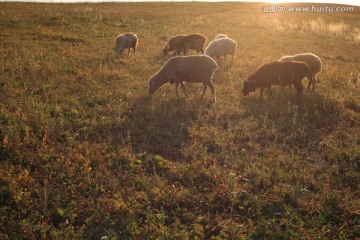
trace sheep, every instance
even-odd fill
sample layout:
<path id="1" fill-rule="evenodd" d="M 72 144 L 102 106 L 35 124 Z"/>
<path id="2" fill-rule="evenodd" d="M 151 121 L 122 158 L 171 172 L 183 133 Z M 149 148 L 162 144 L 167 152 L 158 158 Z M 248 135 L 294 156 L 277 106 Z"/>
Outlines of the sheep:
<path id="1" fill-rule="evenodd" d="M 177 52 L 178 56 L 182 51 L 185 56 L 187 54 L 189 49 L 191 49 L 196 50 L 199 54 L 199 52 L 204 53 L 204 46 L 206 41 L 206 37 L 200 34 L 198 34 L 194 33 L 196 34 L 191 34 L 183 37 L 178 44 L 177 48 Z"/>
<path id="2" fill-rule="evenodd" d="M 135 56 L 137 44 L 138 44 L 138 37 L 133 33 L 128 32 L 120 35 L 116 37 L 115 42 L 115 46 L 114 50 L 119 53 L 122 54 L 123 51 L 126 47 L 128 50 L 128 55 L 129 57 L 131 47 L 133 49 L 134 55 Z"/>
<path id="3" fill-rule="evenodd" d="M 224 38 L 228 38 L 229 37 L 225 34 L 219 34 L 213 39 L 215 40 Z"/>
<path id="4" fill-rule="evenodd" d="M 174 51 L 174 55 L 176 52 L 178 43 L 180 42 L 182 38 L 186 36 L 185 34 L 179 34 L 181 35 L 177 35 L 171 38 L 168 42 L 164 47 L 163 49 L 163 53 L 166 54 L 169 52 Z"/>
<path id="5" fill-rule="evenodd" d="M 316 55 L 311 53 L 301 53 L 303 54 L 299 54 L 291 56 L 283 56 L 278 60 L 282 62 L 287 61 L 296 61 L 303 62 L 307 63 L 310 69 L 309 73 L 307 76 L 308 81 L 307 90 L 310 90 L 311 84 L 313 93 L 315 90 L 315 85 L 317 81 L 316 75 L 321 71 L 322 65 L 321 59 Z"/>
<path id="6" fill-rule="evenodd" d="M 255 73 L 248 77 L 248 78 L 244 83 L 242 92 L 244 96 L 248 96 L 249 92 L 254 92 L 257 88 L 261 88 L 260 94 L 260 98 L 262 98 L 264 88 L 269 88 L 270 96 L 272 96 L 271 85 L 281 85 L 283 86 L 291 84 L 294 85 L 297 91 L 298 95 L 301 95 L 303 91 L 303 86 L 301 82 L 303 78 L 309 74 L 309 68 L 306 62 L 294 62 L 296 61 L 281 62 L 277 61 L 269 63 L 263 65 L 258 68 Z"/>
<path id="7" fill-rule="evenodd" d="M 204 54 L 209 56 L 215 59 L 219 59 L 220 60 L 222 56 L 226 59 L 226 56 L 229 55 L 234 59 L 235 58 L 237 46 L 237 42 L 232 39 L 228 38 L 219 38 L 221 39 L 214 40 L 209 44 L 205 50 Z"/>
<path id="8" fill-rule="evenodd" d="M 156 73 L 150 78 L 148 83 L 149 89 L 149 94 L 152 95 L 163 85 L 168 82 L 175 85 L 176 94 L 178 95 L 178 88 L 179 84 L 180 84 L 186 97 L 187 97 L 187 93 L 183 82 L 196 83 L 203 83 L 203 91 L 202 95 L 200 99 L 203 99 L 208 86 L 213 94 L 214 101 L 216 101 L 216 97 L 215 88 L 212 82 L 212 77 L 215 71 L 218 67 L 217 63 L 210 57 L 203 55 L 193 55 L 191 56 L 176 56 L 169 59 L 160 70 Z"/>

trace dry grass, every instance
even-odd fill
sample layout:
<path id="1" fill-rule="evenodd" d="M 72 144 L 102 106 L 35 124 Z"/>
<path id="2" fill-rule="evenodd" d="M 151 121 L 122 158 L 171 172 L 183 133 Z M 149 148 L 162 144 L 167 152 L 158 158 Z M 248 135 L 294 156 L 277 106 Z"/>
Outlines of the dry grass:
<path id="1" fill-rule="evenodd" d="M 0 239 L 99 239 L 105 235 L 113 239 L 359 239 L 359 220 L 360 100 L 359 79 L 358 33 L 360 18 L 359 13 L 328 14 L 296 13 L 270 14 L 267 18 L 259 17 L 262 5 L 245 3 L 133 3 L 57 4 L 0 3 L 0 32 L 0 235 Z M 238 42 L 238 54 L 233 64 L 226 62 L 221 64 L 214 77 L 218 101 L 212 105 L 210 93 L 199 103 L 202 85 L 188 85 L 190 98 L 177 97 L 171 84 L 165 85 L 151 99 L 147 95 L 147 81 L 168 59 L 161 51 L 168 38 L 179 33 L 202 32 L 209 40 L 223 32 Z M 292 89 L 275 88 L 274 98 L 258 99 L 258 93 L 245 97 L 241 96 L 242 83 L 260 64 L 279 59 L 282 54 L 293 54 L 302 52 L 314 52 L 324 61 L 316 93 L 307 92 L 298 98 Z M 140 39 L 136 57 L 121 58 L 112 51 L 114 37 L 127 30 L 136 33 Z"/>
<path id="2" fill-rule="evenodd" d="M 341 21 L 342 22 L 334 23 L 330 22 L 328 23 L 323 19 L 320 17 L 316 19 L 303 22 L 303 26 L 302 29 L 306 31 L 311 31 L 317 34 L 321 35 L 330 36 L 338 38 L 347 38 L 351 40 L 351 36 L 350 31 L 352 30 L 349 25 Z"/>
<path id="3" fill-rule="evenodd" d="M 358 43 L 359 41 L 359 29 L 353 25 L 344 23 L 343 21 L 338 22 L 328 21 L 321 17 L 315 19 L 305 20 L 302 22 L 296 22 L 293 20 L 286 21 L 282 18 L 276 18 L 270 19 L 267 17 L 261 17 L 259 21 L 261 25 L 278 32 L 300 31 L 306 34 L 314 34 L 320 37 L 331 38 L 335 38 L 341 40 Z"/>

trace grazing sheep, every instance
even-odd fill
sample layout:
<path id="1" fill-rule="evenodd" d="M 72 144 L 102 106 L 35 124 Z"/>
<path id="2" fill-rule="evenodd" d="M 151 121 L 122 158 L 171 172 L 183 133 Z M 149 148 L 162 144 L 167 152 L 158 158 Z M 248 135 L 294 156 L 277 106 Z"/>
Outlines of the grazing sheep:
<path id="1" fill-rule="evenodd" d="M 129 57 L 131 47 L 133 49 L 134 55 L 135 56 L 137 44 L 138 44 L 138 37 L 133 33 L 125 33 L 116 37 L 115 42 L 115 46 L 114 50 L 119 53 L 122 54 L 123 50 L 127 48 L 128 50 L 128 55 Z"/>
<path id="2" fill-rule="evenodd" d="M 225 34 L 218 34 L 215 38 L 214 40 L 225 38 L 227 38 L 229 37 Z"/>
<path id="3" fill-rule="evenodd" d="M 189 34 L 191 35 L 184 36 L 180 41 L 178 44 L 177 48 L 177 52 L 178 56 L 182 51 L 185 55 L 187 54 L 189 49 L 191 49 L 196 50 L 199 54 L 199 52 L 204 53 L 204 46 L 206 41 L 206 37 L 200 34 Z"/>
<path id="4" fill-rule="evenodd" d="M 309 71 L 309 68 L 307 64 L 303 62 L 297 62 L 293 61 L 285 62 L 277 62 L 279 61 L 265 64 L 259 67 L 254 74 L 253 74 L 244 82 L 243 91 L 243 95 L 247 96 L 249 92 L 254 92 L 257 88 L 261 88 L 260 94 L 260 98 L 262 98 L 263 91 L 265 88 L 269 88 L 270 96 L 272 96 L 271 87 L 273 85 L 281 85 L 283 86 L 292 84 L 296 88 L 298 95 L 301 95 L 303 91 L 303 86 L 301 82 L 304 77 L 308 75 Z"/>
<path id="5" fill-rule="evenodd" d="M 166 54 L 169 52 L 174 51 L 174 55 L 175 53 L 174 49 L 175 50 L 177 50 L 177 46 L 179 42 L 180 42 L 182 38 L 186 36 L 185 34 L 179 34 L 181 35 L 177 35 L 171 38 L 168 42 L 163 49 L 163 53 Z"/>
<path id="6" fill-rule="evenodd" d="M 226 56 L 229 55 L 234 59 L 235 55 L 236 55 L 237 43 L 233 39 L 227 38 L 221 38 L 211 42 L 207 47 L 205 51 L 205 55 L 207 55 L 215 59 L 219 59 L 220 60 L 223 56 L 226 60 Z"/>
<path id="7" fill-rule="evenodd" d="M 218 67 L 215 61 L 211 58 L 207 56 L 203 55 L 194 55 L 190 56 L 178 56 L 170 58 L 160 70 L 149 79 L 149 94 L 151 95 L 155 93 L 161 86 L 168 82 L 172 84 L 175 83 L 176 94 L 178 94 L 178 87 L 180 83 L 186 97 L 187 95 L 183 82 L 196 83 L 203 83 L 203 91 L 201 99 L 204 97 L 207 87 L 210 87 L 215 101 L 216 101 L 216 97 L 215 90 L 214 86 L 212 82 L 212 77 L 214 72 Z"/>
<path id="8" fill-rule="evenodd" d="M 316 55 L 311 53 L 301 53 L 303 54 L 299 54 L 291 56 L 285 56 L 281 57 L 279 61 L 283 62 L 286 61 L 295 61 L 304 62 L 308 64 L 310 70 L 308 75 L 307 76 L 308 82 L 307 89 L 309 90 L 312 84 L 312 91 L 315 91 L 315 85 L 317 81 L 316 74 L 320 72 L 322 67 L 322 63 L 320 58 Z"/>

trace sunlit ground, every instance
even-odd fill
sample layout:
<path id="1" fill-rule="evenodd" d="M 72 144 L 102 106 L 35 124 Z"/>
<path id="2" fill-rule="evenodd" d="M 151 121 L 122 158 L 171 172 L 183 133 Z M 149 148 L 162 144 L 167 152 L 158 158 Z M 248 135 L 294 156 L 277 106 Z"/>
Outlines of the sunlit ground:
<path id="1" fill-rule="evenodd" d="M 0 227 L 0 239 L 281 239 L 357 239 L 359 230 L 360 86 L 359 60 L 360 34 L 360 14 L 346 13 L 308 12 L 262 13 L 263 3 L 126 3 L 72 4 L 0 3 Z M 173 54 L 164 55 L 162 49 L 171 36 L 197 32 L 207 37 L 207 44 L 221 32 L 238 42 L 236 59 L 222 59 L 213 77 L 217 96 L 214 104 L 209 89 L 200 103 L 203 84 L 186 84 L 188 98 L 180 91 L 177 97 L 173 84 L 167 83 L 152 97 L 148 97 L 148 79 L 162 67 Z M 263 100 L 259 99 L 259 90 L 246 97 L 242 95 L 243 83 L 260 65 L 278 60 L 282 55 L 310 52 L 317 54 L 323 62 L 315 92 L 307 91 L 298 97 L 294 88 L 273 86 L 273 98 L 265 90 Z M 113 53 L 114 37 L 129 30 L 140 37 L 136 56 L 121 56 Z M 297 3 L 296 6 L 317 5 Z M 191 49 L 188 54 L 199 54 Z"/>

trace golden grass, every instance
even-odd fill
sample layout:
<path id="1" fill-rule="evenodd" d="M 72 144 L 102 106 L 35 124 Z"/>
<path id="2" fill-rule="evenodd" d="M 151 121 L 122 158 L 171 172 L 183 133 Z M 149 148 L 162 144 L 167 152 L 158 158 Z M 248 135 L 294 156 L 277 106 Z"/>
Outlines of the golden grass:
<path id="1" fill-rule="evenodd" d="M 360 107 L 359 71 L 359 10 L 352 13 L 285 13 L 262 15 L 261 4 L 251 3 L 134 3 L 60 4 L 0 3 L 0 216 L 0 239 L 99 239 L 103 236 L 115 239 L 353 239 L 358 238 Z M 219 101 L 212 105 L 210 92 L 206 94 L 203 102 L 198 102 L 202 88 L 201 84 L 188 84 L 189 99 L 174 94 L 174 86 L 166 84 L 152 98 L 148 97 L 147 80 L 171 57 L 162 55 L 162 48 L 172 35 L 193 32 L 203 33 L 210 40 L 221 32 L 238 41 L 238 51 L 234 63 L 222 62 L 213 77 Z M 298 98 L 293 89 L 274 87 L 274 98 L 258 99 L 258 92 L 247 97 L 241 96 L 242 83 L 261 64 L 279 59 L 283 54 L 295 54 L 302 52 L 312 52 L 322 57 L 323 67 L 315 93 L 307 92 Z M 136 57 L 121 57 L 111 51 L 117 34 L 130 31 L 139 35 L 139 46 Z"/>

